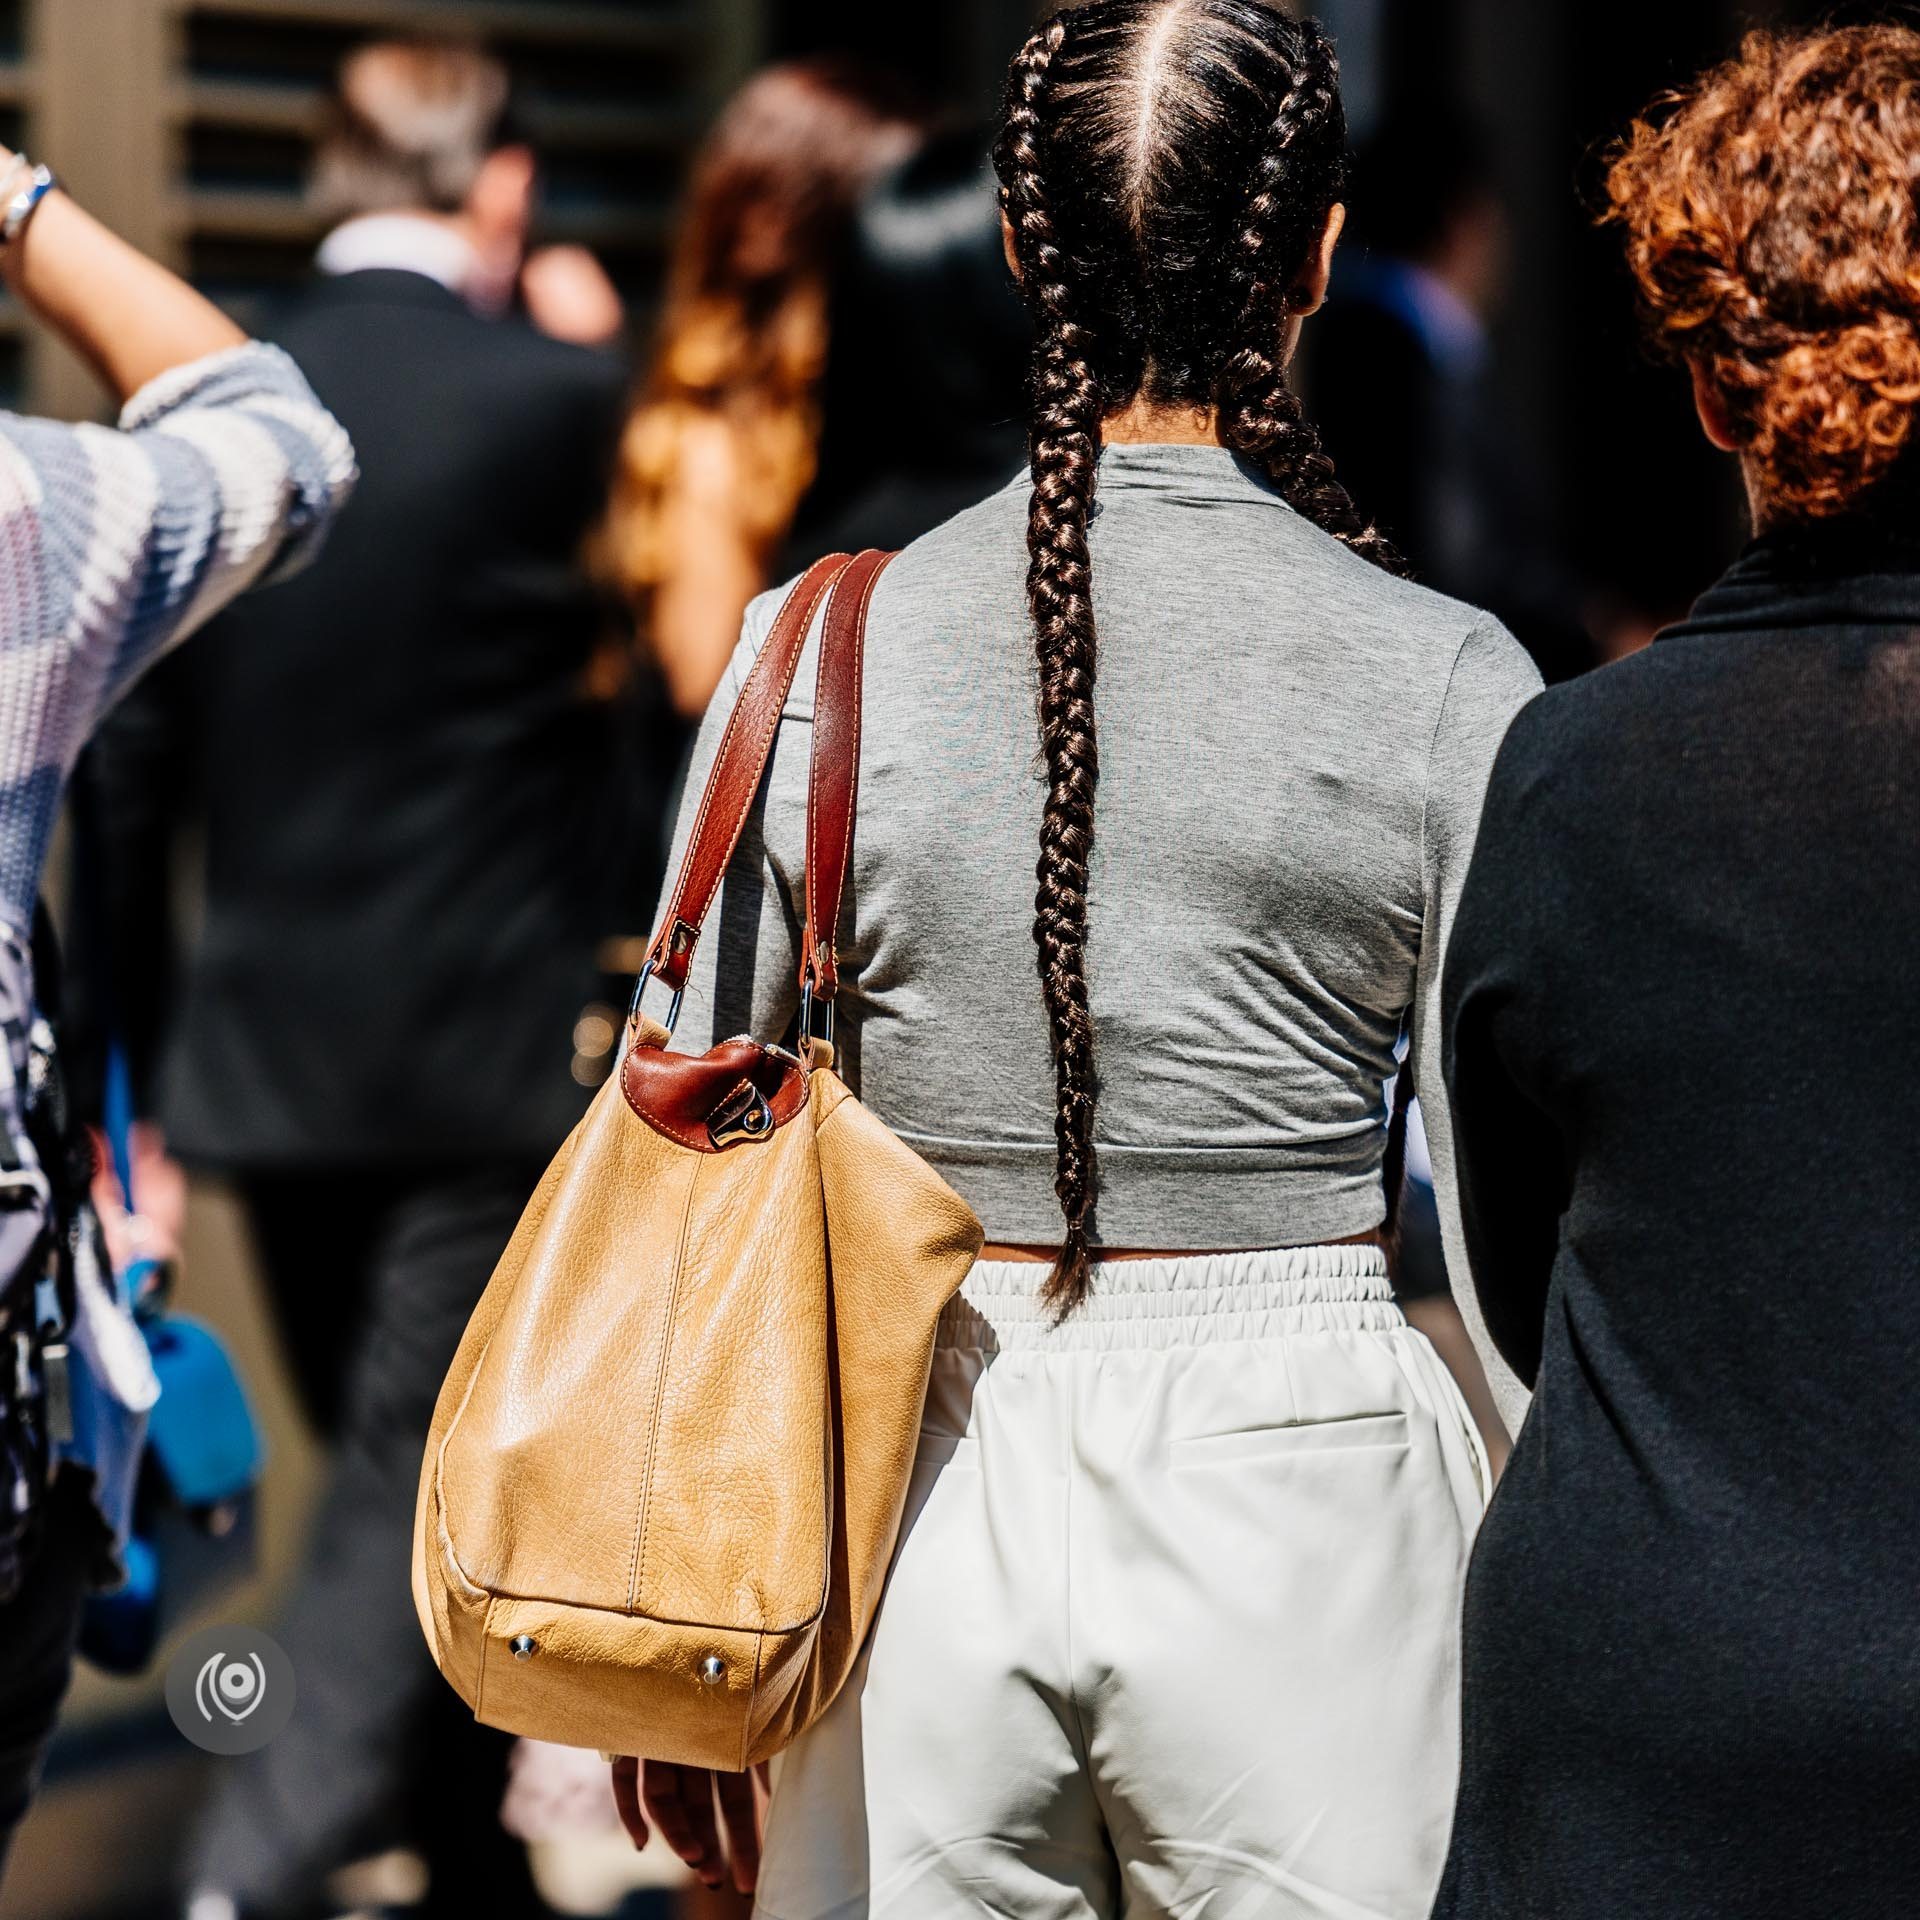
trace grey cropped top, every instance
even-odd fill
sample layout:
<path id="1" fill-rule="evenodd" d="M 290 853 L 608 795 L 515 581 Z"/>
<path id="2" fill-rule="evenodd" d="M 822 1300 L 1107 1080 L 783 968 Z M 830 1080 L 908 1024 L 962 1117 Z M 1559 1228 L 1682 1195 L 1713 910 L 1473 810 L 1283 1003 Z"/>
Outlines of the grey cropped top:
<path id="1" fill-rule="evenodd" d="M 1110 1247 L 1228 1250 L 1340 1240 L 1380 1223 L 1388 1088 L 1402 1034 L 1410 1037 L 1456 1284 L 1464 1285 L 1438 1029 L 1441 960 L 1497 746 L 1539 679 L 1519 645 L 1488 615 L 1382 573 L 1297 515 L 1225 449 L 1158 445 L 1106 449 L 1090 536 L 1099 655 L 1096 713 L 1101 767 L 1089 901 L 1088 967 L 1099 1073 L 1097 1238 Z M 840 940 L 839 1064 L 860 1097 L 972 1202 L 993 1242 L 1055 1241 L 1053 1071 L 1031 932 L 1042 784 L 1025 573 L 1025 475 L 909 546 L 878 583 L 867 634 L 857 827 Z M 696 1050 L 737 1031 L 777 1040 L 794 1019 L 815 634 L 796 674 L 761 804 L 747 826 L 695 965 L 675 1043 Z M 688 791 L 695 803 L 725 718 L 781 599 L 758 598 L 696 750 Z"/>

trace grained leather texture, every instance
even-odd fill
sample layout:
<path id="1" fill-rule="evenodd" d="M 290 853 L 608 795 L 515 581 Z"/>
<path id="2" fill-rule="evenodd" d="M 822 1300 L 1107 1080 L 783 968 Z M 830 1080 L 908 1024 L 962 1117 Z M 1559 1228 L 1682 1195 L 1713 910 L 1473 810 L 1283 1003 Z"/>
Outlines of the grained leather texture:
<path id="1" fill-rule="evenodd" d="M 805 1109 L 771 1139 L 719 1155 L 683 1146 L 639 1120 L 616 1085 L 605 1085 L 543 1182 L 479 1305 L 439 1399 L 424 1465 L 413 1558 L 416 1605 L 437 1664 L 484 1722 L 534 1737 L 696 1765 L 740 1767 L 777 1753 L 825 1708 L 846 1678 L 877 1606 L 905 1498 L 939 1312 L 977 1258 L 982 1229 L 964 1202 L 825 1071 L 811 1074 Z"/>
<path id="2" fill-rule="evenodd" d="M 417 1611 L 438 1666 L 484 1722 L 532 1737 L 686 1764 L 738 1768 L 772 1756 L 819 1716 L 845 1681 L 877 1607 L 906 1497 L 939 1314 L 979 1255 L 981 1224 L 939 1176 L 852 1098 L 817 1049 L 815 1071 L 748 1040 L 725 1041 L 697 1059 L 665 1053 L 666 1030 L 637 1013 L 620 1074 L 602 1088 L 537 1190 L 476 1311 L 436 1405 L 417 1506 L 413 1580 Z M 757 786 L 813 608 L 847 565 L 839 556 L 814 568 L 790 597 L 732 715 L 679 883 L 652 953 L 663 980 L 677 986 Z M 818 824 L 828 963 L 858 781 L 861 627 L 883 555 L 863 555 L 824 643 L 809 818 Z"/>
<path id="3" fill-rule="evenodd" d="M 685 985 L 699 936 L 760 786 L 797 665 L 820 600 L 849 563 L 849 556 L 837 553 L 818 560 L 796 584 L 781 607 L 729 717 L 663 925 L 649 952 L 649 964 L 663 985 L 678 992 Z"/>
<path id="4" fill-rule="evenodd" d="M 867 613 L 875 586 L 894 554 L 869 548 L 858 555 L 835 579 L 828 602 L 819 654 L 810 772 L 805 875 L 806 907 L 800 983 L 829 1001 L 837 993 L 836 940 L 857 804 L 862 681 Z"/>
<path id="5" fill-rule="evenodd" d="M 700 1057 L 667 1052 L 657 1045 L 630 1047 L 622 1066 L 620 1083 L 629 1107 L 646 1123 L 679 1144 L 701 1151 L 719 1151 L 712 1128 L 716 1116 L 739 1108 L 738 1094 L 748 1087 L 764 1098 L 773 1126 L 782 1126 L 802 1112 L 807 1102 L 807 1073 L 797 1060 L 748 1040 L 725 1041 Z"/>
<path id="6" fill-rule="evenodd" d="M 815 1139 L 826 1213 L 831 1281 L 836 1460 L 833 1562 L 826 1609 L 809 1644 L 770 1639 L 747 1749 L 754 1763 L 781 1751 L 827 1708 L 847 1677 L 872 1623 L 893 1554 L 915 1456 L 939 1313 L 976 1261 L 983 1236 L 977 1219 L 945 1182 L 825 1071 L 813 1074 Z"/>

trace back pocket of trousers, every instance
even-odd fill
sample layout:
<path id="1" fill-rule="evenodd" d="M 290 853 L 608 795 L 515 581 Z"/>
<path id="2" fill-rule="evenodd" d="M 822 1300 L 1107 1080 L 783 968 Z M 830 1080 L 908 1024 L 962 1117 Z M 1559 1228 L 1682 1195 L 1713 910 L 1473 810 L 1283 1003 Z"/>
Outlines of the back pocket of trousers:
<path id="1" fill-rule="evenodd" d="M 975 1436 L 942 1433 L 922 1428 L 919 1435 L 913 1467 L 916 1472 L 926 1469 L 949 1467 L 973 1468 L 978 1466 L 979 1441 Z"/>
<path id="2" fill-rule="evenodd" d="M 1169 1443 L 1170 1462 L 1177 1466 L 1199 1466 L 1265 1458 L 1306 1460 L 1316 1454 L 1365 1450 L 1404 1450 L 1410 1443 L 1408 1416 L 1400 1410 L 1173 1438 Z"/>

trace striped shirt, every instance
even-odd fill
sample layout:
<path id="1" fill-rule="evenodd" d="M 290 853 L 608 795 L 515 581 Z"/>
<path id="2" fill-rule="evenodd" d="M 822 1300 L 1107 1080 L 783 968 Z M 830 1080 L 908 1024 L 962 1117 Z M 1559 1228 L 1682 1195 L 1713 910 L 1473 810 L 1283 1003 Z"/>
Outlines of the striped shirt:
<path id="1" fill-rule="evenodd" d="M 292 362 L 277 349 L 247 343 L 168 372 L 133 396 L 116 429 L 0 415 L 0 1128 L 14 1186 L 13 1239 L 0 1245 L 0 1294 L 34 1283 L 21 1250 L 58 1207 L 24 1126 L 23 1105 L 36 1024 L 30 931 L 49 841 L 73 765 L 100 718 L 148 665 L 247 588 L 298 566 L 311 556 L 356 479 L 351 445 Z M 119 1283 L 95 1260 L 96 1237 L 87 1221 L 60 1224 L 73 1252 L 74 1310 L 66 1335 L 65 1417 L 49 1416 L 57 1456 L 90 1471 L 93 1498 L 116 1541 L 125 1539 L 146 1421 L 159 1388 Z M 31 1452 L 16 1444 L 9 1369 L 0 1379 L 0 1511 L 23 1516 L 33 1493 Z"/>
<path id="2" fill-rule="evenodd" d="M 276 349 L 250 343 L 170 371 L 133 396 L 117 430 L 0 415 L 0 918 L 27 929 L 66 779 L 98 720 L 149 663 L 250 586 L 305 561 L 356 477 L 351 446 L 291 361 Z"/>

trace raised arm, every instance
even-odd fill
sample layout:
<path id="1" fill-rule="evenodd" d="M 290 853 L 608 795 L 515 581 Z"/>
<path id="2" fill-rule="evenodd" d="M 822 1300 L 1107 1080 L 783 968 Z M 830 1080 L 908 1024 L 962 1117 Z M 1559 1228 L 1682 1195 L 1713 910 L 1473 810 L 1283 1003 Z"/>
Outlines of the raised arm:
<path id="1" fill-rule="evenodd" d="M 0 526 L 14 597 L 0 612 L 0 646 L 15 659 L 30 649 L 48 695 L 39 763 L 68 769 L 100 715 L 148 662 L 253 584 L 304 559 L 347 496 L 354 476 L 351 447 L 290 360 L 276 349 L 242 343 L 163 374 L 131 398 L 117 430 L 0 415 Z"/>
<path id="2" fill-rule="evenodd" d="M 1511 1433 L 1525 1414 L 1527 1392 L 1490 1338 L 1473 1284 L 1462 1230 L 1452 1114 L 1443 1072 L 1442 976 L 1466 877 L 1480 827 L 1488 779 L 1502 741 L 1519 710 L 1541 689 L 1539 675 L 1517 642 L 1489 617 L 1466 637 L 1456 658 L 1429 752 L 1423 835 L 1425 910 L 1412 1025 L 1412 1070 L 1426 1128 L 1448 1272 L 1455 1299 L 1488 1376 L 1503 1421 Z"/>
<path id="3" fill-rule="evenodd" d="M 0 739 L 0 785 L 31 803 L 33 834 L 15 846 L 0 906 L 14 916 L 28 910 L 63 783 L 100 716 L 149 661 L 250 586 L 309 555 L 355 478 L 350 444 L 289 359 L 274 349 L 254 345 L 188 286 L 120 242 L 57 192 L 46 195 L 0 257 L 0 268 L 32 308 L 95 364 L 125 402 L 118 430 L 0 415 L 0 662 L 17 720 Z M 20 169 L 0 161 L 0 170 L 18 189 Z"/>
<path id="4" fill-rule="evenodd" d="M 90 595 L 76 605 L 68 637 L 76 647 L 111 648 L 103 689 L 106 700 L 150 657 L 283 560 L 297 560 L 345 498 L 353 480 L 351 447 L 291 363 L 272 350 L 251 345 L 238 327 L 192 287 L 111 233 L 60 190 L 38 194 L 26 161 L 0 147 L 0 209 L 31 210 L 0 248 L 0 273 L 28 307 L 94 367 L 122 407 L 119 437 L 91 428 L 8 418 L 1 427 L 13 455 L 8 491 L 38 522 L 44 591 L 60 587 L 62 563 L 84 563 Z M 31 638 L 40 645 L 52 637 L 44 624 Z"/>
<path id="5" fill-rule="evenodd" d="M 53 191 L 35 208 L 13 243 L 0 252 L 0 273 L 23 302 L 90 364 L 121 404 L 164 372 L 245 342 L 246 336 L 219 310 L 179 278 L 110 232 L 63 192 Z M 24 161 L 0 147 L 0 191 L 10 175 L 16 187 L 25 186 Z"/>

